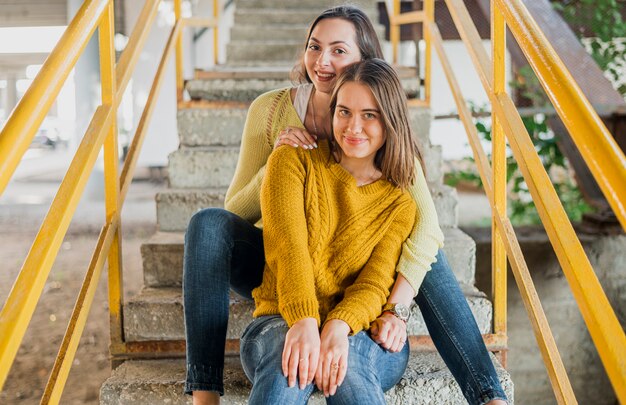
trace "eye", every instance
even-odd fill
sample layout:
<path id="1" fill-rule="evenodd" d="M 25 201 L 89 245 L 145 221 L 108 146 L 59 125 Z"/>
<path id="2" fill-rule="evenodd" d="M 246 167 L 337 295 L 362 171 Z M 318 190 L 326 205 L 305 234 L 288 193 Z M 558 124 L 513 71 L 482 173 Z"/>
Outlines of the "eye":
<path id="1" fill-rule="evenodd" d="M 316 51 L 320 49 L 319 45 L 313 43 L 308 45 L 307 49 L 311 50 Z"/>
<path id="2" fill-rule="evenodd" d="M 364 118 L 368 120 L 372 120 L 377 118 L 377 115 L 374 113 L 365 113 L 364 116 Z"/>
<path id="3" fill-rule="evenodd" d="M 340 48 L 338 48 L 333 51 L 333 52 L 337 54 L 345 54 L 347 53 L 344 49 Z"/>
<path id="4" fill-rule="evenodd" d="M 340 117 L 348 117 L 350 114 L 348 110 L 342 109 L 337 111 L 337 115 Z"/>

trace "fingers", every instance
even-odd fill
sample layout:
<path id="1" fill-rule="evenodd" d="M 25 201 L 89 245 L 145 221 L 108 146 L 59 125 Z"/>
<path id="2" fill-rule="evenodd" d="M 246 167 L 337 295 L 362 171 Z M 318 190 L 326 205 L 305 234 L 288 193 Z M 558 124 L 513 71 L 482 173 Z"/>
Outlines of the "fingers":
<path id="1" fill-rule="evenodd" d="M 393 342 L 389 350 L 391 352 L 397 352 L 401 351 L 406 341 L 406 331 L 399 331 L 399 333 L 396 333 L 394 337 Z"/>
<path id="2" fill-rule="evenodd" d="M 298 352 L 294 350 L 291 355 L 289 360 L 288 373 L 287 380 L 288 378 L 288 386 L 293 388 L 296 384 L 296 382 L 300 357 Z"/>
<path id="3" fill-rule="evenodd" d="M 319 351 L 313 351 L 310 356 L 309 359 L 308 370 L 308 374 L 306 380 L 306 385 L 311 384 L 312 384 L 313 380 L 315 377 L 318 368 L 319 356 Z"/>
<path id="4" fill-rule="evenodd" d="M 378 331 L 377 338 L 376 342 L 378 343 L 386 349 L 390 348 L 388 347 L 390 343 L 389 338 L 389 334 L 391 330 L 392 326 L 391 322 L 382 321 L 380 325 Z"/>
<path id="5" fill-rule="evenodd" d="M 406 326 L 405 322 L 392 315 L 383 315 L 374 321 L 371 326 L 370 335 L 373 340 L 384 348 L 392 352 L 398 352 L 402 349 L 406 341 Z"/>
<path id="6" fill-rule="evenodd" d="M 328 395 L 332 396 L 336 393 L 337 389 L 343 381 L 345 377 L 347 369 L 347 363 L 344 357 L 342 357 L 332 362 L 330 368 L 330 377 L 328 389 Z"/>
<path id="7" fill-rule="evenodd" d="M 347 356 L 342 356 L 334 357 L 329 355 L 324 360 L 320 359 L 320 363 L 317 369 L 316 374 L 315 381 L 318 389 L 323 393 L 325 397 L 331 396 L 335 394 L 338 388 L 343 382 L 347 373 Z"/>
<path id="8" fill-rule="evenodd" d="M 287 127 L 286 129 L 280 132 L 275 142 L 274 147 L 275 148 L 282 145 L 289 145 L 293 147 L 301 147 L 305 149 L 312 149 L 317 147 L 316 138 L 305 130 L 300 128 L 291 127 Z"/>
<path id="9" fill-rule="evenodd" d="M 287 377 L 289 372 L 289 362 L 291 354 L 291 345 L 286 342 L 283 350 L 282 359 L 282 371 L 284 376 Z"/>

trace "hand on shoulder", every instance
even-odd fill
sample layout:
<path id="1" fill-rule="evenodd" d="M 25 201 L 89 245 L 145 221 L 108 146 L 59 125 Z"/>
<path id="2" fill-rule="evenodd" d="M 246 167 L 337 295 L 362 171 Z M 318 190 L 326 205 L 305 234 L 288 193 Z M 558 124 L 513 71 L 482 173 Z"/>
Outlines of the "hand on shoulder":
<path id="1" fill-rule="evenodd" d="M 288 145 L 296 148 L 300 147 L 306 150 L 317 148 L 317 138 L 315 135 L 311 134 L 303 128 L 293 127 L 290 126 L 279 132 L 279 133 L 274 144 L 274 149 L 275 149 L 282 145 Z"/>

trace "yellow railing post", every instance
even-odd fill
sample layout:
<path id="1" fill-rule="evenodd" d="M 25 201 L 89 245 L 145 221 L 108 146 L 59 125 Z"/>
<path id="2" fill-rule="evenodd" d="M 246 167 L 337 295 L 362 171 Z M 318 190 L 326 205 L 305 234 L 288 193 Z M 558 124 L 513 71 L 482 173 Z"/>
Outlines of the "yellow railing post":
<path id="1" fill-rule="evenodd" d="M 119 200 L 119 184 L 118 167 L 119 163 L 116 119 L 117 99 L 117 89 L 115 51 L 113 43 L 114 29 L 113 9 L 111 8 L 102 21 L 99 34 L 100 54 L 100 70 L 102 93 L 102 105 L 111 106 L 113 117 L 112 124 L 104 143 L 104 173 L 105 191 L 106 223 L 110 224 L 120 215 Z M 121 224 L 114 229 L 115 234 L 108 254 L 108 272 L 110 327 L 110 339 L 113 344 L 123 342 L 123 284 L 121 254 Z"/>
<path id="2" fill-rule="evenodd" d="M 427 105 L 430 106 L 431 90 L 432 64 L 432 34 L 429 28 L 431 23 L 435 23 L 434 16 L 434 0 L 424 0 L 424 11 L 423 34 L 425 42 L 425 79 L 424 83 L 425 93 L 424 99 Z M 420 52 L 418 48 L 416 52 Z"/>
<path id="3" fill-rule="evenodd" d="M 393 5 L 389 18 L 390 40 L 392 47 L 392 51 L 393 53 L 392 60 L 394 64 L 398 63 L 398 49 L 400 38 L 400 25 L 396 24 L 396 19 L 400 12 L 400 0 L 392 0 Z"/>
<path id="4" fill-rule="evenodd" d="M 182 42 L 183 36 L 181 32 L 176 41 L 176 81 L 177 101 L 182 103 L 183 99 L 183 89 L 184 85 L 183 76 L 183 51 Z M 182 17 L 181 0 L 174 0 L 175 19 L 178 24 Z"/>
<path id="5" fill-rule="evenodd" d="M 214 54 L 214 63 L 217 65 L 219 62 L 219 34 L 217 22 L 219 18 L 219 9 L 220 7 L 219 0 L 213 0 L 213 16 L 216 23 L 215 27 L 213 29 Z"/>
<path id="6" fill-rule="evenodd" d="M 507 263 L 506 250 L 500 234 L 494 212 L 492 216 L 492 294 L 494 305 L 494 315 L 493 319 L 494 333 L 506 336 L 507 324 L 506 314 L 507 296 Z M 507 196 L 506 192 L 507 172 L 505 140 L 505 136 L 496 113 L 492 111 L 492 157 L 493 201 L 499 212 L 507 213 Z M 505 74 L 506 26 L 502 15 L 491 1 L 491 34 L 493 77 L 493 90 L 495 94 L 505 93 Z M 506 368 L 506 352 L 501 353 L 503 365 Z"/>

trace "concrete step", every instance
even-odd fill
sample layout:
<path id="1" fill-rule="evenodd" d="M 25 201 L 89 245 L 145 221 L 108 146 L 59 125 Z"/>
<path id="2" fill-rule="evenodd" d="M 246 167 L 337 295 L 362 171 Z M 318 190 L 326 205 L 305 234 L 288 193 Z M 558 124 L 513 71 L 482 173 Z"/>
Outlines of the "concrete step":
<path id="1" fill-rule="evenodd" d="M 246 41 L 230 41 L 227 45 L 227 63 L 254 62 L 277 62 L 279 61 L 292 60 L 294 64 L 298 59 L 303 50 L 303 40 L 299 38 L 286 41 L 282 40 L 266 41 L 261 43 Z"/>
<path id="2" fill-rule="evenodd" d="M 232 179 L 236 167 L 239 150 L 239 146 L 221 147 L 209 147 L 181 148 L 173 152 L 169 156 L 169 163 L 168 168 L 170 187 L 175 188 L 215 188 L 228 187 Z"/>
<path id="3" fill-rule="evenodd" d="M 190 108 L 178 110 L 177 117 L 177 126 L 180 145 L 185 147 L 206 146 L 236 146 L 240 145 L 242 135 L 248 108 L 247 105 L 236 108 Z"/>
<path id="4" fill-rule="evenodd" d="M 236 8 L 234 16 L 234 22 L 233 26 L 256 26 L 260 29 L 271 30 L 273 25 L 284 26 L 286 23 L 296 25 L 304 25 L 308 26 L 324 8 L 312 9 L 314 8 L 300 9 L 288 9 L 284 8 L 272 9 L 268 9 Z"/>
<path id="5" fill-rule="evenodd" d="M 157 206 L 157 226 L 160 231 L 169 232 L 184 231 L 186 228 L 192 215 L 200 209 L 212 207 L 223 208 L 227 188 L 219 188 L 217 189 L 196 189 L 186 190 L 168 189 L 158 193 L 155 198 Z"/>
<path id="6" fill-rule="evenodd" d="M 285 77 L 281 78 L 275 74 L 268 78 L 222 78 L 210 80 L 198 79 L 189 80 L 186 84 L 186 89 L 190 96 L 194 100 L 250 102 L 263 93 L 273 90 L 292 86 L 293 84 L 286 72 Z M 413 98 L 417 96 L 419 91 L 419 83 L 416 76 L 408 76 L 408 72 L 406 76 L 401 78 L 402 84 L 408 97 Z"/>
<path id="7" fill-rule="evenodd" d="M 247 104 L 243 104 L 237 107 L 227 108 L 188 108 L 179 110 L 177 116 L 177 124 L 180 144 L 187 147 L 206 146 L 234 146 L 240 144 L 248 108 Z M 423 149 L 425 149 L 430 145 L 429 134 L 431 122 L 431 113 L 429 109 L 421 107 L 409 107 L 409 115 L 413 132 Z M 207 81 L 199 80 L 192 82 L 200 84 Z M 250 92 L 246 97 L 251 96 Z"/>
<path id="8" fill-rule="evenodd" d="M 280 7 L 263 9 L 259 8 L 245 8 L 238 6 L 234 15 L 234 26 L 256 26 L 261 30 L 271 30 L 273 25 L 283 26 L 287 24 L 300 25 L 308 25 L 326 8 L 324 4 L 319 4 L 313 7 L 299 7 L 299 2 L 293 2 L 294 4 L 290 6 L 281 5 Z M 374 24 L 378 19 L 378 14 L 377 9 L 370 6 L 362 9 Z"/>
<path id="9" fill-rule="evenodd" d="M 136 296 L 130 299 L 124 306 L 124 328 L 125 338 L 129 341 L 176 340 L 185 340 L 182 292 L 181 287 L 170 287 L 168 288 L 145 288 Z M 239 339 L 246 327 L 251 322 L 254 309 L 253 301 L 240 298 L 234 292 L 231 297 L 227 338 L 232 339 Z M 490 329 L 492 314 L 491 302 L 479 291 L 474 287 L 466 284 L 462 284 L 463 291 L 482 333 L 488 333 Z M 409 335 L 429 335 L 418 306 L 413 305 L 411 318 L 408 323 L 407 328 Z"/>
<path id="10" fill-rule="evenodd" d="M 300 39 L 302 45 L 306 39 L 308 24 L 286 24 L 284 25 L 277 25 L 273 26 L 269 29 L 261 29 L 257 26 L 249 25 L 236 25 L 231 28 L 231 41 L 245 41 L 256 42 L 280 39 L 287 40 Z M 287 3 L 297 5 L 297 2 L 292 3 Z"/>
<path id="11" fill-rule="evenodd" d="M 180 232 L 157 232 L 150 240 L 141 246 L 141 252 L 143 263 L 144 283 L 145 287 L 180 287 L 182 283 L 184 234 Z M 449 263 L 459 283 L 474 285 L 475 259 L 476 247 L 474 241 L 466 234 L 458 228 L 444 228 L 445 243 L 444 250 Z"/>
<path id="12" fill-rule="evenodd" d="M 185 363 L 184 359 L 170 359 L 168 360 L 143 360 L 127 361 L 113 371 L 111 377 L 105 381 L 100 390 L 100 405 L 118 405 L 191 404 L 191 397 L 184 395 Z M 401 381 L 386 394 L 386 402 L 391 405 L 424 405 L 429 404 L 454 405 L 466 403 L 458 386 L 447 368 L 437 353 L 412 353 L 405 373 Z M 238 357 L 227 357 L 225 364 L 224 378 L 226 395 L 221 398 L 222 404 L 233 405 L 246 405 L 251 385 L 244 373 Z M 514 403 L 513 384 L 507 371 L 503 369 L 496 359 L 492 356 L 500 381 L 508 396 L 510 405 Z M 316 391 L 308 403 L 314 405 L 326 404 L 323 395 Z"/>
<path id="13" fill-rule="evenodd" d="M 147 360 L 127 361 L 117 368 L 103 385 L 100 392 L 100 405 L 110 405 L 191 404 L 191 397 L 183 395 L 185 375 L 185 362 L 180 358 L 170 360 Z M 434 353 L 412 353 L 405 374 L 399 384 L 386 394 L 386 403 L 396 405 L 422 405 L 434 403 L 448 405 L 466 403 L 458 386 L 438 354 Z M 251 385 L 241 367 L 238 356 L 226 358 L 224 375 L 225 389 L 225 396 L 221 398 L 222 403 L 234 405 L 246 404 Z M 505 390 L 511 405 L 513 404 L 513 384 L 507 371 L 503 369 L 494 357 L 492 359 L 501 383 Z M 317 391 L 310 399 L 309 404 L 325 404 L 323 396 Z"/>
<path id="14" fill-rule="evenodd" d="M 236 4 L 238 9 L 308 9 L 313 9 L 321 11 L 326 8 L 338 5 L 346 4 L 345 0 L 301 0 L 297 1 L 273 0 L 237 0 Z M 347 4 L 355 5 L 363 9 L 373 9 L 376 5 L 376 1 L 370 0 L 357 0 L 355 1 L 351 1 Z"/>
<path id="15" fill-rule="evenodd" d="M 180 188 L 185 189 L 194 188 L 199 189 L 228 187 L 234 175 L 239 154 L 239 146 L 206 146 L 188 147 L 183 146 L 169 155 L 169 162 L 168 171 L 171 188 Z M 426 178 L 430 185 L 440 185 L 443 180 L 441 148 L 437 147 L 422 148 L 426 171 Z M 223 137 L 219 142 L 231 142 L 227 137 Z"/>
<path id="16" fill-rule="evenodd" d="M 219 187 L 213 186 L 209 188 L 167 189 L 156 194 L 157 214 L 157 226 L 160 231 L 172 232 L 185 230 L 192 215 L 200 209 L 210 207 L 223 207 L 225 194 L 227 187 L 223 186 Z M 446 186 L 433 185 L 431 190 L 437 211 L 440 225 L 444 227 L 455 227 L 458 219 L 456 190 Z M 211 163 L 207 161 L 207 165 Z"/>

